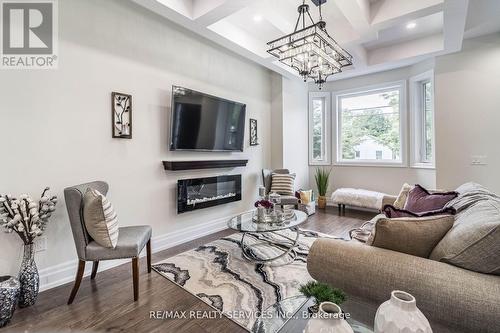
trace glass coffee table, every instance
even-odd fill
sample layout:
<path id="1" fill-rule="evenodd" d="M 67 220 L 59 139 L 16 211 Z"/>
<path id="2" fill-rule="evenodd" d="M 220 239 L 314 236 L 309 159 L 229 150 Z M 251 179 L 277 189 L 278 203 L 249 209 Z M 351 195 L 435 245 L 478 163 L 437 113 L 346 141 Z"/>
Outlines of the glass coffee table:
<path id="1" fill-rule="evenodd" d="M 281 264 L 285 264 L 293 262 L 297 256 L 295 249 L 297 247 L 300 234 L 298 226 L 307 221 L 307 216 L 304 212 L 296 210 L 290 210 L 287 218 L 283 222 L 269 223 L 261 223 L 254 221 L 254 213 L 250 212 L 238 215 L 231 219 L 228 223 L 229 228 L 242 233 L 241 246 L 243 256 L 248 260 L 259 263 L 269 263 L 282 258 L 287 260 Z"/>
<path id="2" fill-rule="evenodd" d="M 309 318 L 308 307 L 314 305 L 313 299 L 305 296 L 300 295 L 287 298 L 270 306 L 270 307 L 263 311 L 262 315 L 258 318 L 254 324 L 251 333 L 283 333 L 304 332 Z M 368 325 L 366 325 L 352 317 L 346 320 L 350 325 L 355 333 L 373 333 L 373 329 Z"/>

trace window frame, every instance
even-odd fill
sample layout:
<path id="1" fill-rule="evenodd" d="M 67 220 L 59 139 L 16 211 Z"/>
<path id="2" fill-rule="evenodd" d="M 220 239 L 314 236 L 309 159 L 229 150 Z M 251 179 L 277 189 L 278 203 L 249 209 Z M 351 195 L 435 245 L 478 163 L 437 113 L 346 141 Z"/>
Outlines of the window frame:
<path id="1" fill-rule="evenodd" d="M 332 111 L 333 115 L 333 119 L 332 128 L 335 129 L 335 135 L 333 135 L 333 156 L 335 157 L 333 165 L 338 166 L 357 166 L 380 167 L 408 167 L 407 157 L 408 153 L 407 144 L 407 80 L 400 80 L 399 81 L 387 82 L 380 84 L 366 86 L 358 88 L 332 92 L 332 100 L 336 103 Z M 339 111 L 339 105 L 341 97 L 354 97 L 376 92 L 380 92 L 398 89 L 400 96 L 399 105 L 400 117 L 399 121 L 400 133 L 400 160 L 392 162 L 385 160 L 378 160 L 374 159 L 366 160 L 344 160 L 341 155 L 342 151 L 341 142 L 341 115 Z"/>
<path id="2" fill-rule="evenodd" d="M 331 139 L 330 141 L 331 133 L 331 94 L 328 92 L 309 92 L 308 123 L 308 135 L 309 165 L 313 166 L 316 165 L 331 165 Z M 314 160 L 313 155 L 313 99 L 323 98 L 325 102 L 323 113 L 323 122 L 324 132 L 322 143 L 324 147 L 324 158 L 322 161 Z"/>
<path id="3" fill-rule="evenodd" d="M 411 97 L 410 107 L 411 119 L 410 117 L 411 139 L 411 168 L 420 168 L 435 169 L 435 163 L 436 146 L 435 141 L 435 95 L 434 70 L 430 70 L 415 76 L 414 76 L 409 79 L 410 85 L 410 99 Z M 425 116 L 423 86 L 426 82 L 430 82 L 432 90 L 431 99 L 431 105 L 433 118 L 432 135 L 432 155 L 430 160 L 426 160 L 421 157 L 425 154 L 423 150 L 426 144 L 425 129 Z"/>

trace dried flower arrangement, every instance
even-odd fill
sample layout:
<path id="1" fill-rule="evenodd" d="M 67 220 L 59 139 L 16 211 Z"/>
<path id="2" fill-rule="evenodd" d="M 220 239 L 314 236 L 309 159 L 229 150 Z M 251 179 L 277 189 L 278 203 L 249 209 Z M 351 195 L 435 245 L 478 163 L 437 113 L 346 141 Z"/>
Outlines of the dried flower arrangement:
<path id="1" fill-rule="evenodd" d="M 264 200 L 260 200 L 256 201 L 254 205 L 256 208 L 261 207 L 268 209 L 269 209 L 273 207 L 273 203 L 271 201 L 263 199 Z"/>
<path id="2" fill-rule="evenodd" d="M 9 195 L 0 195 L 0 226 L 5 227 L 5 232 L 9 233 L 16 232 L 23 241 L 25 245 L 33 244 L 34 239 L 38 236 L 42 235 L 45 229 L 49 219 L 54 211 L 57 201 L 57 196 L 50 196 L 46 193 L 51 189 L 47 186 L 42 193 L 40 201 L 36 202 L 27 194 L 23 194 L 16 198 Z"/>

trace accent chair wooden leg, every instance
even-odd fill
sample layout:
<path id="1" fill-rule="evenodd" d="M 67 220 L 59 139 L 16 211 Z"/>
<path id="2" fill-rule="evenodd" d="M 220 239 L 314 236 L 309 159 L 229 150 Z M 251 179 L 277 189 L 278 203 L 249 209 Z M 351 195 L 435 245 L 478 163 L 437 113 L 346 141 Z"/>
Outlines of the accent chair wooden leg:
<path id="1" fill-rule="evenodd" d="M 79 260 L 78 268 L 75 279 L 75 282 L 68 301 L 68 305 L 72 304 L 80 286 L 83 276 L 85 268 L 85 261 L 81 260 Z"/>
<path id="2" fill-rule="evenodd" d="M 147 255 L 147 267 L 148 273 L 151 273 L 151 240 L 150 238 L 146 245 Z"/>
<path id="3" fill-rule="evenodd" d="M 132 267 L 133 283 L 134 301 L 137 301 L 138 299 L 139 287 L 139 278 L 138 261 L 138 257 L 133 257 L 132 260 Z"/>
<path id="4" fill-rule="evenodd" d="M 91 276 L 91 280 L 95 279 L 98 269 L 99 261 L 93 261 L 93 264 Z"/>
<path id="5" fill-rule="evenodd" d="M 342 205 L 340 204 L 338 204 L 338 214 L 341 215 L 342 213 Z"/>

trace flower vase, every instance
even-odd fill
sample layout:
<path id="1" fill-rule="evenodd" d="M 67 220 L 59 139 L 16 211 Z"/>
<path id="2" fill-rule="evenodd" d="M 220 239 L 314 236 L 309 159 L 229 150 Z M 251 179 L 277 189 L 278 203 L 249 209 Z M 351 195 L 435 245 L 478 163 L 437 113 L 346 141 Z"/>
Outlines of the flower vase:
<path id="1" fill-rule="evenodd" d="M 35 261 L 34 254 L 34 244 L 24 244 L 24 253 L 18 278 L 20 283 L 19 306 L 22 308 L 27 307 L 35 303 L 38 295 L 39 289 L 39 275 Z"/>
<path id="2" fill-rule="evenodd" d="M 319 305 L 319 310 L 317 314 L 313 314 L 312 318 L 308 322 L 306 326 L 305 333 L 355 333 L 351 327 L 344 318 L 341 308 L 337 305 L 331 302 L 324 302 Z"/>
<path id="3" fill-rule="evenodd" d="M 19 295 L 20 286 L 19 282 L 16 278 L 9 276 L 0 276 L 0 328 L 1 328 L 8 324 L 14 313 L 18 299 Z"/>
<path id="4" fill-rule="evenodd" d="M 427 319 L 417 307 L 415 298 L 411 294 L 401 291 L 392 291 L 390 299 L 382 304 L 378 309 L 375 318 L 375 333 L 397 333 L 401 332 L 410 333 L 432 333 L 432 330 Z"/>

